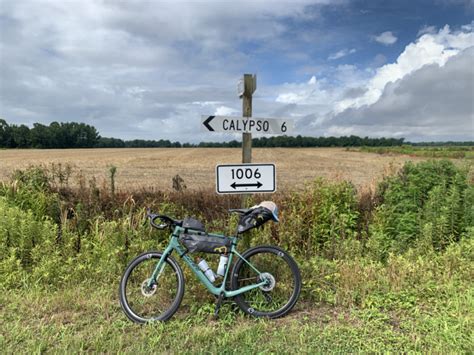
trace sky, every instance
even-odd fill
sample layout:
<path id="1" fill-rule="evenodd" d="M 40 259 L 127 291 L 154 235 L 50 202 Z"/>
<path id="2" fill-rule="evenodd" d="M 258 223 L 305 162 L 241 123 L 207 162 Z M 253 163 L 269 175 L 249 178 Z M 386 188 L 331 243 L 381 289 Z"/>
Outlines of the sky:
<path id="1" fill-rule="evenodd" d="M 0 0 L 0 116 L 10 124 L 24 124 L 60 122 L 82 122 L 95 126 L 102 136 L 126 139 L 168 139 L 181 142 L 226 141 L 239 138 L 238 134 L 204 132 L 201 126 L 201 115 L 242 116 L 242 103 L 237 94 L 237 83 L 244 73 L 257 74 L 257 88 L 253 97 L 253 117 L 294 119 L 294 135 L 317 136 L 353 135 L 376 137 L 403 137 L 410 141 L 474 140 L 474 0 L 364 1 L 340 0 L 167 1 L 105 0 Z"/>

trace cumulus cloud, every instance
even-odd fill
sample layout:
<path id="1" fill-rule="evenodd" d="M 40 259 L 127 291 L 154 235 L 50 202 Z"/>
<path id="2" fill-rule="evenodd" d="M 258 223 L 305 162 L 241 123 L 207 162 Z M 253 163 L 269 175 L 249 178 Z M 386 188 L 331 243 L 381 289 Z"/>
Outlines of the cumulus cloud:
<path id="1" fill-rule="evenodd" d="M 359 106 L 355 105 L 338 113 L 327 122 L 329 132 L 351 132 L 351 134 L 363 134 L 368 131 L 379 135 L 402 136 L 415 140 L 425 139 L 446 140 L 453 136 L 469 140 L 474 139 L 474 104 L 472 99 L 474 95 L 474 47 L 471 46 L 452 55 L 447 59 L 422 66 L 421 68 L 412 71 L 397 80 L 388 82 L 384 87 L 378 99 L 373 103 Z"/>
<path id="2" fill-rule="evenodd" d="M 396 43 L 398 38 L 390 31 L 386 31 L 376 36 L 374 36 L 374 40 L 379 43 L 386 45 L 391 45 L 395 43 Z"/>
<path id="3" fill-rule="evenodd" d="M 372 62 L 372 66 L 375 67 L 379 67 L 386 63 L 387 62 L 387 58 L 382 54 L 378 53 L 373 59 Z"/>
<path id="4" fill-rule="evenodd" d="M 474 37 L 472 31 L 451 31 L 448 25 L 437 32 L 439 33 L 431 34 L 424 34 L 413 43 L 409 44 L 397 59 L 395 63 L 387 64 L 377 69 L 374 75 L 366 85 L 367 89 L 366 93 L 361 97 L 338 101 L 335 107 L 335 112 L 339 113 L 349 108 L 356 108 L 375 103 L 380 97 L 385 87 L 388 83 L 396 81 L 428 64 L 436 64 L 443 66 L 449 58 L 457 54 L 461 51 L 469 47 L 474 45 Z"/>
<path id="5" fill-rule="evenodd" d="M 320 102 L 331 102 L 331 93 L 324 89 L 322 83 L 319 82 L 314 75 L 306 82 L 297 84 L 286 84 L 274 90 L 283 91 L 278 94 L 275 100 L 278 103 L 288 104 L 311 105 Z"/>
<path id="6" fill-rule="evenodd" d="M 418 32 L 418 36 L 425 34 L 432 34 L 436 33 L 437 30 L 435 26 L 431 26 L 426 25 L 422 26 Z"/>
<path id="7" fill-rule="evenodd" d="M 472 31 L 465 27 L 457 31 L 452 31 L 448 26 L 432 33 L 424 33 L 414 42 L 408 45 L 394 63 L 386 64 L 374 70 L 361 69 L 351 65 L 340 65 L 330 76 L 337 81 L 338 85 L 332 85 L 324 79 L 320 81 L 311 79 L 307 83 L 287 84 L 279 88 L 282 92 L 276 98 L 276 102 L 292 104 L 291 111 L 300 113 L 296 126 L 304 132 L 327 135 L 345 135 L 349 134 L 405 137 L 415 140 L 425 139 L 448 140 L 452 137 L 469 140 L 474 139 L 474 110 L 472 97 L 474 97 L 474 40 Z"/>
<path id="8" fill-rule="evenodd" d="M 356 49 L 352 48 L 353 49 L 343 49 L 337 52 L 330 55 L 329 54 L 328 60 L 334 60 L 347 56 L 356 52 Z"/>
<path id="9" fill-rule="evenodd" d="M 238 113 L 238 110 L 235 109 L 230 107 L 224 106 L 220 106 L 216 108 L 214 115 L 219 116 L 227 116 Z"/>

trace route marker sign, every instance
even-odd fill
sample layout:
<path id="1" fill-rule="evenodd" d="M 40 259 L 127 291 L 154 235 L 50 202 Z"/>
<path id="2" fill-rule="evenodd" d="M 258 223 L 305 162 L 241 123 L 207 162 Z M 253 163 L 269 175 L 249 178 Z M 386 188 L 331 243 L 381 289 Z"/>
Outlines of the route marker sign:
<path id="1" fill-rule="evenodd" d="M 216 165 L 216 187 L 217 193 L 222 194 L 230 193 L 234 194 L 257 193 L 271 193 L 276 191 L 276 181 L 275 164 L 247 164 L 229 165 L 225 165 Z"/>
<path id="2" fill-rule="evenodd" d="M 223 116 L 202 116 L 201 119 L 202 124 L 201 128 L 206 131 L 217 132 L 240 133 L 281 134 L 290 134 L 293 130 L 293 121 L 286 119 L 264 118 L 255 118 Z"/>

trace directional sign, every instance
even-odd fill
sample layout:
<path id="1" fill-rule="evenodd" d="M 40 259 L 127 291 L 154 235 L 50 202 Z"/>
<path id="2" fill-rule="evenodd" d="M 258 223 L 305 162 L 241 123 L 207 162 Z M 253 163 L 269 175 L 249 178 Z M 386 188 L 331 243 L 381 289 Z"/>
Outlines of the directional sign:
<path id="1" fill-rule="evenodd" d="M 216 165 L 216 187 L 217 193 L 223 194 L 228 193 L 240 194 L 245 193 L 263 193 L 274 192 L 276 189 L 276 183 L 275 164 L 241 164 L 239 165 Z"/>
<path id="2" fill-rule="evenodd" d="M 202 116 L 201 120 L 202 124 L 201 128 L 206 131 L 235 133 L 241 132 L 267 134 L 288 134 L 292 132 L 293 128 L 293 121 L 285 119 L 263 118 L 256 118 L 252 117 L 248 118 L 244 117 L 216 116 Z"/>

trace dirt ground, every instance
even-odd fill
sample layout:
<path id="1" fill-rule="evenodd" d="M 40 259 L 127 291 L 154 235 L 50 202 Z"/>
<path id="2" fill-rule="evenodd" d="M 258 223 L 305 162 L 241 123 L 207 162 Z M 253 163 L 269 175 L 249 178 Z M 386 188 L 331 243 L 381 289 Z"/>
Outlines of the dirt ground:
<path id="1" fill-rule="evenodd" d="M 94 176 L 99 183 L 108 178 L 110 166 L 117 166 L 116 181 L 117 189 L 131 190 L 141 188 L 172 189 L 172 177 L 178 174 L 183 178 L 188 189 L 215 189 L 215 168 L 217 164 L 237 164 L 241 162 L 241 148 L 135 148 L 133 149 L 71 149 L 39 150 L 0 150 L 0 180 L 7 180 L 14 170 L 38 164 L 49 166 L 53 163 L 65 165 L 70 164 L 73 168 L 70 184 L 77 184 L 80 172 L 88 180 Z M 277 189 L 298 188 L 317 177 L 340 180 L 349 180 L 359 187 L 373 186 L 383 175 L 396 171 L 406 160 L 420 160 L 422 159 L 402 155 L 396 156 L 381 155 L 370 153 L 347 151 L 343 148 L 253 148 L 252 163 L 275 163 L 277 173 Z"/>

